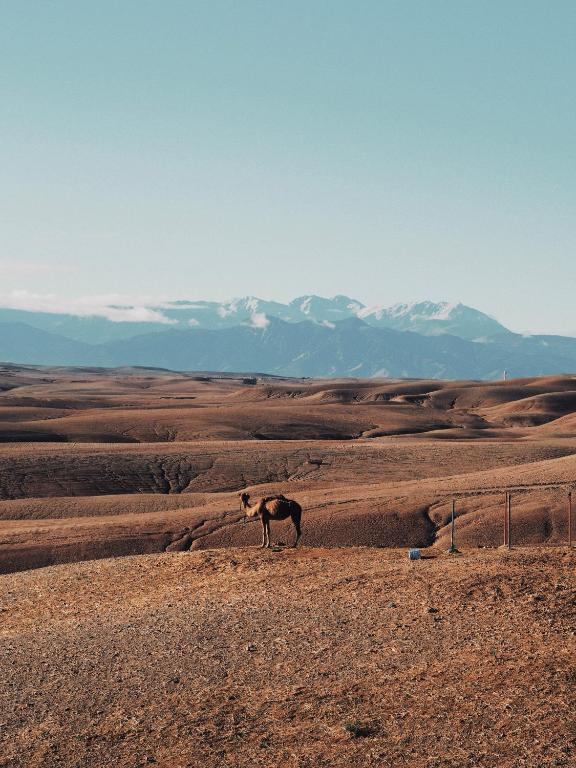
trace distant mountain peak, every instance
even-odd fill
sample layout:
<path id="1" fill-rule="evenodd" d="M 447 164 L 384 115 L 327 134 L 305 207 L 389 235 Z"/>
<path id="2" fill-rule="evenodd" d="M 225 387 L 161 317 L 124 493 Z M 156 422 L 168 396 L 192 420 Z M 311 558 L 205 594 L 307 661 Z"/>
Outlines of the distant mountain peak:
<path id="1" fill-rule="evenodd" d="M 345 319 L 352 316 L 357 316 L 359 311 L 365 306 L 360 302 L 345 295 L 337 295 L 330 298 L 321 297 L 313 294 L 311 295 L 303 295 L 292 300 L 288 306 L 292 309 L 311 319 L 318 321 L 336 321 Z"/>
<path id="2" fill-rule="evenodd" d="M 385 315 L 389 317 L 393 317 L 422 316 L 431 319 L 446 319 L 452 315 L 455 311 L 464 306 L 459 302 L 453 302 L 443 301 L 435 302 L 428 300 L 423 300 L 404 303 L 397 303 L 391 306 L 379 305 L 364 308 L 361 314 L 367 316 L 374 314 Z"/>
<path id="3" fill-rule="evenodd" d="M 457 302 L 423 300 L 409 303 L 399 303 L 389 307 L 381 306 L 366 307 L 357 314 L 368 323 L 380 327 L 386 327 L 397 330 L 410 330 L 426 335 L 435 335 L 446 333 L 470 340 L 485 338 L 502 333 L 510 332 L 496 320 L 485 313 Z"/>

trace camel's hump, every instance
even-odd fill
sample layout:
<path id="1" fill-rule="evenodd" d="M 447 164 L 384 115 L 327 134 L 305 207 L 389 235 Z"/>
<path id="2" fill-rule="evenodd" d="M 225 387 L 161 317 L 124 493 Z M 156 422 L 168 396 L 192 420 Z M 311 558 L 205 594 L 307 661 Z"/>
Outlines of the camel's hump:
<path id="1" fill-rule="evenodd" d="M 286 518 L 293 513 L 301 509 L 297 502 L 282 496 L 275 496 L 277 497 L 272 497 L 263 504 L 263 505 L 273 519 L 282 520 Z"/>

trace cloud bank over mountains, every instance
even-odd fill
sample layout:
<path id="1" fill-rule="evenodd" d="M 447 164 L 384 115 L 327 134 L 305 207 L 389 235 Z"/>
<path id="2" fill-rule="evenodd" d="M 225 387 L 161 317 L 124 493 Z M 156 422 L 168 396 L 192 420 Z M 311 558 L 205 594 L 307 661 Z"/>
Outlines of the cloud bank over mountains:
<path id="1" fill-rule="evenodd" d="M 22 290 L 16 290 L 9 293 L 0 293 L 0 309 L 9 309 L 30 312 L 69 315 L 77 317 L 101 317 L 113 322 L 152 322 L 164 324 L 173 324 L 171 320 L 162 313 L 162 308 L 150 308 L 145 300 L 119 295 L 81 297 L 76 299 L 64 299 L 52 294 L 40 294 Z"/>
<path id="2" fill-rule="evenodd" d="M 92 296 L 73 299 L 63 299 L 51 294 L 41 294 L 24 291 L 14 291 L 6 294 L 0 293 L 0 309 L 47 315 L 60 315 L 75 318 L 100 318 L 115 323 L 142 323 L 178 327 L 215 329 L 247 324 L 257 328 L 267 328 L 270 318 L 277 318 L 286 322 L 314 321 L 331 328 L 335 322 L 356 317 L 375 327 L 411 330 L 429 335 L 454 332 L 461 337 L 472 339 L 509 331 L 494 319 L 483 313 L 459 303 L 422 301 L 406 304 L 366 306 L 362 302 L 343 295 L 327 298 L 311 295 L 301 296 L 286 304 L 250 296 L 224 302 L 204 301 L 155 301 L 147 297 L 131 297 L 120 295 Z"/>

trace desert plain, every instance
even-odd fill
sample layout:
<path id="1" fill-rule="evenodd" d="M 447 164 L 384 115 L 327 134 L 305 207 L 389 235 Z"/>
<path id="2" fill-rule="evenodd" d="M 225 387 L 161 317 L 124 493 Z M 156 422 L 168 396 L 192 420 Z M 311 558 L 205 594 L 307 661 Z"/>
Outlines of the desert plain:
<path id="1" fill-rule="evenodd" d="M 5 365 L 0 369 L 0 765 L 21 768 L 57 766 L 283 766 L 536 767 L 576 764 L 576 553 L 568 547 L 568 494 L 576 485 L 576 377 L 569 375 L 499 381 L 281 379 L 257 374 L 180 373 L 146 369 L 64 369 Z M 245 520 L 237 495 L 246 489 L 254 498 L 283 492 L 303 507 L 303 539 L 295 550 L 290 522 L 272 523 L 273 550 L 260 550 L 260 523 Z M 511 493 L 511 549 L 501 549 L 506 491 Z M 452 505 L 458 554 L 449 556 Z M 421 548 L 422 560 L 408 561 L 409 547 Z"/>

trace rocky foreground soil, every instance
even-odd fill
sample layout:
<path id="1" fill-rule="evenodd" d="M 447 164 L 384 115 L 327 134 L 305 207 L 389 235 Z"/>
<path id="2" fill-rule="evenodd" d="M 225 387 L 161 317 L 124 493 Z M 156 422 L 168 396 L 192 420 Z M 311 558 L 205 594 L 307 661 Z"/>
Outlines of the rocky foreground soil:
<path id="1" fill-rule="evenodd" d="M 576 549 L 469 550 L 455 557 L 429 550 L 423 560 L 409 563 L 405 550 L 357 549 L 312 549 L 269 551 L 244 548 L 141 556 L 70 564 L 0 577 L 0 765 L 12 768 L 160 766 L 170 768 L 407 766 L 411 768 L 535 768 L 576 765 Z"/>

